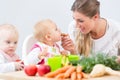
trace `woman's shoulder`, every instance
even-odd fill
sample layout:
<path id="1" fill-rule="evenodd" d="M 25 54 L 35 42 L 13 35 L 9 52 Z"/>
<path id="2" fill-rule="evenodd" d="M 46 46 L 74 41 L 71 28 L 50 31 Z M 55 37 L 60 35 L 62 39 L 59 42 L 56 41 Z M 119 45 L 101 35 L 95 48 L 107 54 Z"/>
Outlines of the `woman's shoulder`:
<path id="1" fill-rule="evenodd" d="M 116 28 L 118 30 L 120 30 L 120 22 L 116 20 L 111 19 L 107 19 L 107 22 L 109 26 L 115 29 Z"/>
<path id="2" fill-rule="evenodd" d="M 107 19 L 107 23 L 110 33 L 111 31 L 114 35 L 114 33 L 117 34 L 115 33 L 120 34 L 120 22 L 112 19 Z"/>
<path id="3" fill-rule="evenodd" d="M 107 19 L 108 27 L 108 31 L 110 34 L 112 36 L 117 38 L 118 37 L 119 39 L 120 35 L 120 23 L 118 21 L 111 19 Z"/>

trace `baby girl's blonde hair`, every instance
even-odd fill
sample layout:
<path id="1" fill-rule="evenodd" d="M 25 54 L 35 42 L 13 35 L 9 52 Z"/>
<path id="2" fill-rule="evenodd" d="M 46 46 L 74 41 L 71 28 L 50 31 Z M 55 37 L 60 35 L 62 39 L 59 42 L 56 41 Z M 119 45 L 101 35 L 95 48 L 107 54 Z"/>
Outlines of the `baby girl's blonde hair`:
<path id="1" fill-rule="evenodd" d="M 38 41 L 42 41 L 43 42 L 46 34 L 50 34 L 49 33 L 51 29 L 50 25 L 51 26 L 54 26 L 55 24 L 52 20 L 48 19 L 44 19 L 46 20 L 42 20 L 37 23 L 34 27 L 34 36 Z"/>
<path id="2" fill-rule="evenodd" d="M 5 30 L 6 31 L 10 31 L 12 33 L 17 35 L 18 37 L 19 35 L 17 28 L 13 25 L 11 24 L 3 24 L 1 25 L 0 26 L 0 33 L 2 36 L 2 31 Z M 4 34 L 4 33 L 3 32 L 3 34 Z"/>

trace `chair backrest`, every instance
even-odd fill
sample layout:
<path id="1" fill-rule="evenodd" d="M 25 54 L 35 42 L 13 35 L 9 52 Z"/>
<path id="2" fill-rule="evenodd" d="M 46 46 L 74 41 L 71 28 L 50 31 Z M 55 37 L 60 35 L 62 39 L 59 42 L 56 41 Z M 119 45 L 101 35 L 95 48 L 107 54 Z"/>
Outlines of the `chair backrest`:
<path id="1" fill-rule="evenodd" d="M 25 39 L 22 46 L 22 58 L 23 60 L 30 51 L 34 43 L 35 44 L 37 41 L 32 34 L 30 35 L 28 35 Z"/>

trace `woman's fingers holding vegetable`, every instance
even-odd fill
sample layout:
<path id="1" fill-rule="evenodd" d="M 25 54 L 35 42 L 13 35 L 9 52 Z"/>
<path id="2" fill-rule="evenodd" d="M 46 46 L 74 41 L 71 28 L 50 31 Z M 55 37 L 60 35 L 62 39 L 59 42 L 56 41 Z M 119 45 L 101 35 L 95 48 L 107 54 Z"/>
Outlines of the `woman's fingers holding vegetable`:
<path id="1" fill-rule="evenodd" d="M 70 51 L 71 51 L 71 48 L 74 49 L 74 45 L 72 41 L 73 40 L 66 40 L 65 42 L 61 42 L 63 43 L 61 44 L 64 49 Z"/>
<path id="2" fill-rule="evenodd" d="M 69 53 L 65 50 L 63 50 L 62 52 L 61 50 L 61 54 L 67 56 L 68 54 Z"/>

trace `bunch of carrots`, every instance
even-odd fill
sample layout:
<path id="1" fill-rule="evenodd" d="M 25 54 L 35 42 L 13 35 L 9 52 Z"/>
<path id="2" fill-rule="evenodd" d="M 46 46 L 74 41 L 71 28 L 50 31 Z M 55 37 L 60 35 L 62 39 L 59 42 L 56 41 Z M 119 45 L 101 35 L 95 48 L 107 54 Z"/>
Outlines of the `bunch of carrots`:
<path id="1" fill-rule="evenodd" d="M 82 71 L 82 67 L 80 66 L 73 66 L 67 65 L 69 66 L 65 66 L 61 68 L 60 68 L 55 71 L 48 73 L 45 75 L 43 76 L 49 78 L 53 78 L 57 80 L 61 79 L 60 80 L 62 79 L 63 80 L 65 79 L 66 80 L 82 80 L 82 78 L 87 78 L 87 74 L 83 73 Z"/>

